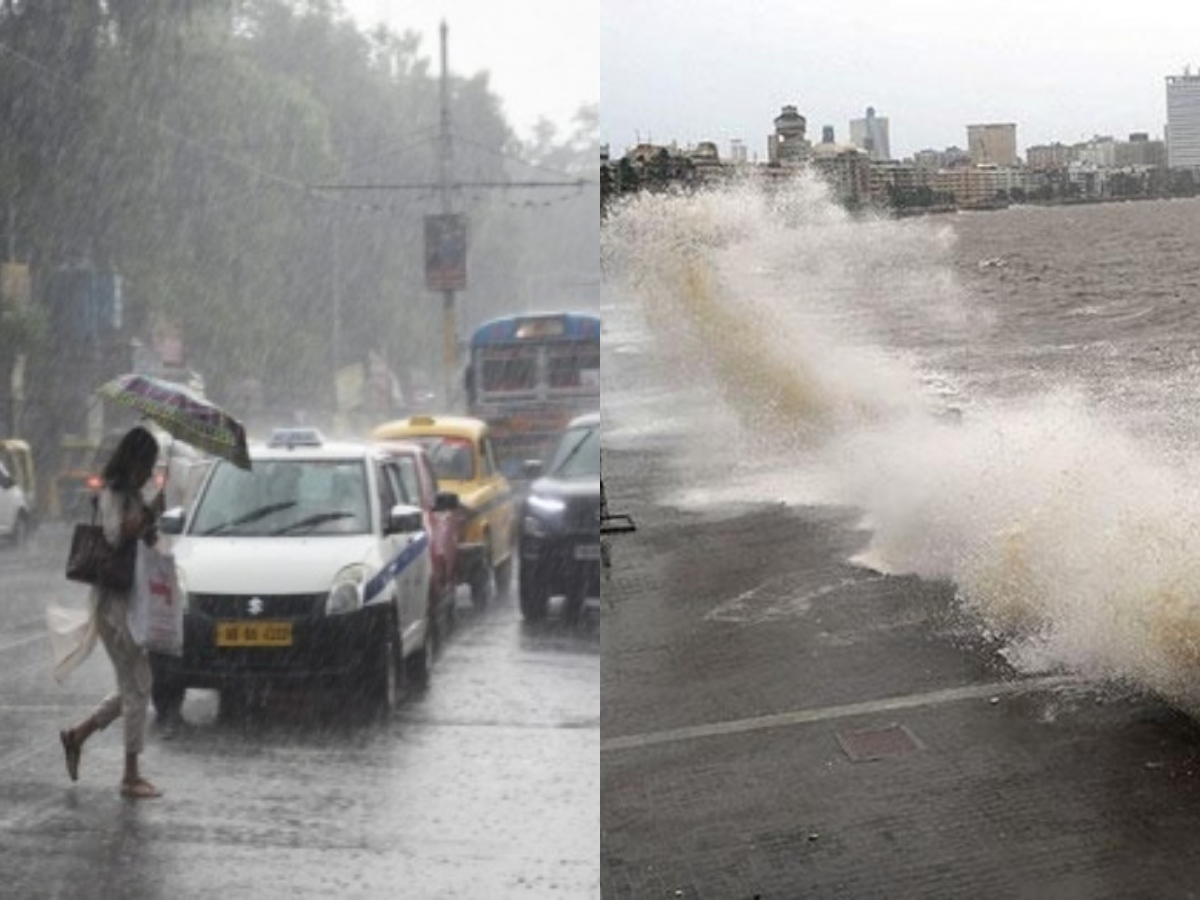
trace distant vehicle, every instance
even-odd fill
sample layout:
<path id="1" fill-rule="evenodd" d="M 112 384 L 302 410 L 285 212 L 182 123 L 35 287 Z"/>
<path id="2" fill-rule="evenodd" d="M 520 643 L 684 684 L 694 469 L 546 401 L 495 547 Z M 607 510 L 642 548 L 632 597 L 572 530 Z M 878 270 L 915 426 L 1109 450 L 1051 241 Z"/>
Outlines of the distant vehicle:
<path id="1" fill-rule="evenodd" d="M 494 589 L 504 595 L 510 588 L 516 549 L 516 499 L 511 486 L 496 464 L 490 428 L 485 422 L 471 417 L 419 415 L 392 421 L 379 426 L 371 433 L 371 440 L 382 442 L 399 440 L 417 443 L 428 452 L 439 484 L 446 490 L 457 493 L 460 502 L 458 558 L 458 582 L 470 586 L 473 603 L 478 607 L 486 605 Z"/>
<path id="2" fill-rule="evenodd" d="M 0 535 L 17 548 L 24 545 L 33 527 L 34 521 L 33 507 L 22 481 L 32 474 L 32 458 L 24 441 L 0 441 Z"/>
<path id="3" fill-rule="evenodd" d="M 271 685 L 335 686 L 374 709 L 391 710 L 402 678 L 424 685 L 431 671 L 436 626 L 431 610 L 431 552 L 423 508 L 407 501 L 405 462 L 385 448 L 358 443 L 330 443 L 312 429 L 279 433 L 265 445 L 250 446 L 251 472 L 220 459 L 213 463 L 191 509 L 169 509 L 160 520 L 160 530 L 170 541 L 186 603 L 183 658 L 153 655 L 155 709 L 166 718 L 177 712 L 189 687 L 220 690 L 222 710 L 241 708 L 252 690 Z"/>
<path id="4" fill-rule="evenodd" d="M 600 530 L 601 488 L 601 417 L 597 412 L 571 420 L 546 467 L 536 460 L 529 463 L 529 474 L 535 477 L 521 508 L 519 589 L 522 614 L 526 620 L 536 621 L 545 617 L 550 596 L 565 596 L 564 612 L 568 619 L 577 615 L 587 596 L 599 596 L 601 557 Z"/>
<path id="5" fill-rule="evenodd" d="M 499 464 L 510 480 L 522 481 L 524 460 L 541 455 L 555 443 L 562 429 L 572 417 L 600 407 L 600 350 L 601 324 L 599 316 L 574 312 L 548 312 L 506 316 L 479 325 L 471 337 L 465 383 L 469 414 L 491 424 Z"/>
<path id="6" fill-rule="evenodd" d="M 146 489 L 147 496 L 152 496 L 166 486 L 166 507 L 186 505 L 194 495 L 212 458 L 185 443 L 178 441 L 151 423 L 143 423 L 160 443 L 160 452 L 152 478 Z M 60 476 L 58 487 L 62 514 L 66 517 L 80 519 L 90 515 L 92 498 L 97 495 L 103 486 L 103 470 L 120 440 L 129 431 L 127 427 L 107 431 L 93 450 L 81 444 L 86 461 L 79 463 L 80 450 L 76 451 L 77 460 L 72 468 Z"/>

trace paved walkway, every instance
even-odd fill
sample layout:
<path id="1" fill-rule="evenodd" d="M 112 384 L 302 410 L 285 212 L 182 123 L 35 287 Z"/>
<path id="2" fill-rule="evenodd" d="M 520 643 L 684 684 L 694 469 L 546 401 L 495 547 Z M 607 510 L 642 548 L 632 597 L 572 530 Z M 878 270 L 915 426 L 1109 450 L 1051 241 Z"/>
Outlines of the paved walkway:
<path id="1" fill-rule="evenodd" d="M 611 564 L 602 591 L 601 885 L 607 898 L 1048 898 L 1200 898 L 1200 730 L 1193 721 L 1144 696 L 1054 673 L 1019 677 L 956 609 L 952 586 L 877 575 L 845 564 L 865 540 L 850 512 L 776 506 L 726 510 L 723 516 L 686 513 L 655 505 L 651 490 L 669 475 L 655 456 L 604 451 L 609 510 L 632 515 L 638 531 L 610 538 Z"/>

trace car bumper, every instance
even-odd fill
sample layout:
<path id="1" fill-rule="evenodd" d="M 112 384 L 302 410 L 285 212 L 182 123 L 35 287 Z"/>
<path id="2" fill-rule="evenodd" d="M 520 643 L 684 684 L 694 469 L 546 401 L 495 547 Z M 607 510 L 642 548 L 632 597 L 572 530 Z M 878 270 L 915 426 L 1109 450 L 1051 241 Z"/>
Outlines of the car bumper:
<path id="1" fill-rule="evenodd" d="M 379 606 L 337 616 L 312 615 L 301 618 L 264 617 L 264 621 L 289 623 L 290 644 L 274 646 L 219 646 L 217 640 L 218 627 L 223 623 L 248 622 L 244 619 L 224 619 L 189 611 L 184 618 L 184 649 L 181 658 L 155 654 L 151 656 L 155 679 L 176 687 L 218 689 L 254 683 L 328 685 L 340 683 L 354 676 L 370 660 L 370 652 L 388 626 L 384 606 Z"/>
<path id="2" fill-rule="evenodd" d="M 531 579 L 545 586 L 551 594 L 580 592 L 590 596 L 599 595 L 601 560 L 599 534 L 590 535 L 548 536 L 540 537 L 522 536 L 520 560 L 523 579 Z"/>

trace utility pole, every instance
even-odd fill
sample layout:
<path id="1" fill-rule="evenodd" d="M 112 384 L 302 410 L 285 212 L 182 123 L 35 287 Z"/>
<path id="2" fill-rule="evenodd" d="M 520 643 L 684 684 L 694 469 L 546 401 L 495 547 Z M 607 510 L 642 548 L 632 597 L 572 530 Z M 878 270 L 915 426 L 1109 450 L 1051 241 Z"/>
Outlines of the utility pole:
<path id="1" fill-rule="evenodd" d="M 336 209 L 331 219 L 331 303 L 332 309 L 331 360 L 335 381 L 341 364 L 341 268 L 340 225 Z"/>
<path id="2" fill-rule="evenodd" d="M 439 193 L 442 213 L 445 217 L 451 213 L 450 189 L 452 158 L 452 140 L 450 126 L 447 49 L 448 37 L 448 28 L 444 19 L 440 26 L 440 144 Z M 454 396 L 455 374 L 457 367 L 457 330 L 454 289 L 448 288 L 443 290 L 443 405 L 449 408 Z"/>
<path id="3" fill-rule="evenodd" d="M 517 181 L 506 177 L 496 180 L 455 181 L 453 177 L 454 152 L 450 113 L 448 50 L 448 28 L 444 19 L 440 26 L 440 102 L 438 178 L 435 183 L 402 183 L 318 184 L 311 187 L 325 191 L 401 191 L 416 190 L 437 192 L 439 212 L 425 217 L 425 276 L 427 289 L 442 293 L 443 342 L 442 355 L 442 392 L 445 407 L 450 408 L 452 402 L 461 398 L 457 376 L 458 334 L 455 291 L 466 290 L 466 261 L 469 238 L 466 215 L 453 213 L 453 191 L 464 188 L 475 188 L 504 190 L 582 188 L 587 182 L 582 178 L 558 181 L 533 180 Z"/>

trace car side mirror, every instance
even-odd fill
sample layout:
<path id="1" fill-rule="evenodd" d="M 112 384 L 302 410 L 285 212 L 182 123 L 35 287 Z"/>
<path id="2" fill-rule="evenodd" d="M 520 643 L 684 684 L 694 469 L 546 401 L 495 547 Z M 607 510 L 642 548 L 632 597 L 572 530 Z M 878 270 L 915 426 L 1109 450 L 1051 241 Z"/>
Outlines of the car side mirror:
<path id="1" fill-rule="evenodd" d="M 424 527 L 422 512 L 417 508 L 403 503 L 392 507 L 389 512 L 386 531 L 387 534 L 407 534 L 422 531 Z"/>
<path id="2" fill-rule="evenodd" d="M 524 460 L 523 470 L 526 477 L 530 479 L 536 479 L 542 475 L 544 466 L 542 461 L 537 459 Z"/>
<path id="3" fill-rule="evenodd" d="M 158 527 L 160 534 L 169 535 L 178 535 L 182 533 L 186 520 L 186 510 L 182 507 L 173 507 L 162 514 L 159 518 L 158 523 Z"/>
<path id="4" fill-rule="evenodd" d="M 458 494 L 453 492 L 437 492 L 433 509 L 436 512 L 448 512 L 456 510 L 460 508 L 460 498 Z"/>
<path id="5" fill-rule="evenodd" d="M 13 487 L 16 483 L 14 478 L 7 471 L 0 467 L 0 489 L 7 490 Z"/>

